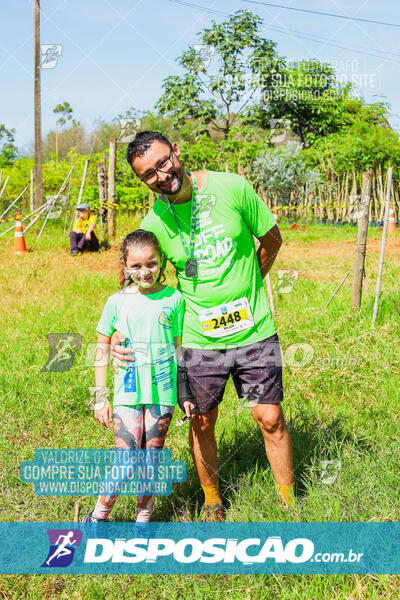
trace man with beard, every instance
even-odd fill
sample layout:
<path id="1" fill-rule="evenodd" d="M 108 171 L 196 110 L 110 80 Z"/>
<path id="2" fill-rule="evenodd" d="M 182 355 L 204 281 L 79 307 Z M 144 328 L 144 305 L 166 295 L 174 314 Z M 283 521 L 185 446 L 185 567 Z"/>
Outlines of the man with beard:
<path id="1" fill-rule="evenodd" d="M 127 159 L 137 177 L 159 196 L 154 205 L 141 224 L 141 228 L 152 231 L 158 239 L 166 258 L 175 266 L 178 286 L 186 302 L 182 341 L 182 352 L 190 387 L 199 407 L 199 413 L 191 417 L 189 438 L 192 455 L 205 496 L 202 519 L 206 521 L 223 521 L 223 509 L 219 489 L 215 424 L 227 381 L 231 374 L 239 397 L 248 399 L 252 413 L 262 432 L 267 456 L 277 485 L 278 495 L 284 507 L 294 505 L 294 487 L 291 440 L 280 404 L 283 399 L 281 354 L 276 329 L 267 300 L 262 280 L 271 268 L 282 242 L 281 235 L 270 210 L 244 178 L 236 174 L 207 171 L 186 172 L 180 160 L 180 148 L 158 132 L 142 131 L 128 144 Z M 129 359 L 129 350 L 117 345 L 112 351 L 117 364 Z M 113 345 L 124 339 L 116 331 L 112 341 Z M 256 253 L 253 235 L 260 243 Z"/>

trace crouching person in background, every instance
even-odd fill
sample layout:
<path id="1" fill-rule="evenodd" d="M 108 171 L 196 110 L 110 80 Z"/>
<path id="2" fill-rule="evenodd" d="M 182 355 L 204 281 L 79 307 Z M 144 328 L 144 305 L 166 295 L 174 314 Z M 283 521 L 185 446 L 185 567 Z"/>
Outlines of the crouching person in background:
<path id="1" fill-rule="evenodd" d="M 74 220 L 73 229 L 70 234 L 70 248 L 72 256 L 84 251 L 84 250 L 95 251 L 99 251 L 99 242 L 96 230 L 96 216 L 90 214 L 90 206 L 86 203 L 82 203 L 77 209 L 79 216 Z"/>

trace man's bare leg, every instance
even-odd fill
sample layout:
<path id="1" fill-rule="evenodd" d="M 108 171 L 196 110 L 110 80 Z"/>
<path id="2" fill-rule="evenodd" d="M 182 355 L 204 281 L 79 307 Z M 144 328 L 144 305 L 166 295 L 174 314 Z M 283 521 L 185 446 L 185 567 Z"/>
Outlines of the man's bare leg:
<path id="1" fill-rule="evenodd" d="M 222 502 L 219 491 L 219 485 L 217 461 L 217 449 L 215 437 L 215 424 L 218 413 L 218 406 L 208 413 L 198 415 L 191 420 L 191 427 L 189 439 L 191 452 L 204 494 L 204 504 L 202 514 L 202 521 L 211 522 L 220 522 L 224 520 Z"/>
<path id="2" fill-rule="evenodd" d="M 215 437 L 215 425 L 218 414 L 218 407 L 216 407 L 208 413 L 197 415 L 191 419 L 189 438 L 190 449 L 192 456 L 201 484 L 206 486 L 218 484 L 217 447 Z"/>
<path id="3" fill-rule="evenodd" d="M 264 440 L 266 453 L 278 488 L 278 493 L 283 504 L 290 505 L 294 504 L 294 481 L 293 468 L 292 447 L 290 435 L 284 417 L 283 412 L 280 405 L 270 404 L 259 404 L 251 409 L 253 415 L 261 430 Z"/>

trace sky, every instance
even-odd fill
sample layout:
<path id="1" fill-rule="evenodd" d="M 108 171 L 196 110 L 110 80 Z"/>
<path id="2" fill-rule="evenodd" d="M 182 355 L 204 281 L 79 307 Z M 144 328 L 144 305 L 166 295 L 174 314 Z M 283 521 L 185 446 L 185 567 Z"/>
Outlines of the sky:
<path id="1" fill-rule="evenodd" d="M 132 107 L 142 111 L 152 110 L 162 91 L 162 81 L 166 76 L 183 74 L 175 59 L 187 48 L 199 42 L 199 32 L 240 9 L 250 10 L 264 19 L 259 33 L 277 43 L 277 53 L 291 61 L 313 58 L 333 64 L 340 81 L 350 80 L 356 84 L 356 91 L 370 102 L 385 100 L 391 104 L 390 121 L 393 128 L 400 132 L 400 2 L 396 0 L 271 0 L 277 7 L 247 0 L 188 0 L 187 4 L 180 4 L 180 0 L 41 0 L 41 44 L 51 46 L 53 56 L 41 71 L 42 95 L 42 135 L 55 127 L 57 116 L 52 111 L 57 104 L 68 101 L 74 110 L 74 116 L 90 130 L 99 118 L 108 121 Z M 0 97 L 0 123 L 16 130 L 16 143 L 22 151 L 32 144 L 34 137 L 34 114 L 33 105 L 34 83 L 34 0 L 0 0 L 2 23 L 0 43 L 0 75 L 2 86 Z M 284 9 L 282 6 L 395 24 L 399 27 Z"/>

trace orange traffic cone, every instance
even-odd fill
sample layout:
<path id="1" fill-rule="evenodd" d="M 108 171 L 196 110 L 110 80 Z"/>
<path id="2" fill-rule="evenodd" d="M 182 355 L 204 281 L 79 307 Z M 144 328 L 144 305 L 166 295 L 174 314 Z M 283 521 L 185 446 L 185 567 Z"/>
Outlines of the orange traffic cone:
<path id="1" fill-rule="evenodd" d="M 277 225 L 279 222 L 277 209 L 273 209 L 272 212 L 273 217 L 274 217 Z"/>
<path id="2" fill-rule="evenodd" d="M 396 232 L 396 222 L 393 208 L 391 206 L 390 209 L 388 223 L 387 232 L 388 234 L 392 234 Z"/>
<path id="3" fill-rule="evenodd" d="M 17 210 L 16 219 L 15 231 L 14 244 L 14 249 L 13 254 L 22 254 L 27 252 L 24 236 L 23 229 L 21 222 L 21 212 Z"/>

